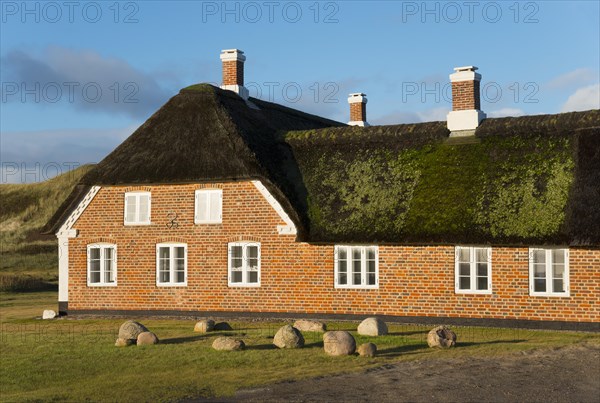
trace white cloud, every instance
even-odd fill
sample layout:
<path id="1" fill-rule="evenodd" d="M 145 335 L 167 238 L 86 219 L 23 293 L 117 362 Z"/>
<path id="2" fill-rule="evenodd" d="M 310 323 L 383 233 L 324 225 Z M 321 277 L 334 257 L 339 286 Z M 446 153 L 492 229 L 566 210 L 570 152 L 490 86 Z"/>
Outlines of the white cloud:
<path id="1" fill-rule="evenodd" d="M 600 109 L 600 83 L 577 89 L 567 100 L 561 109 L 561 112 L 582 111 L 593 109 Z"/>
<path id="2" fill-rule="evenodd" d="M 583 85 L 588 84 L 595 81 L 598 77 L 598 73 L 592 69 L 588 68 L 579 68 L 569 72 L 561 75 L 551 80 L 544 85 L 548 89 L 562 89 L 566 88 L 579 86 Z"/>
<path id="3" fill-rule="evenodd" d="M 491 118 L 497 118 L 502 117 L 513 116 L 511 117 L 521 116 L 525 114 L 523 110 L 516 108 L 501 108 L 501 109 L 493 111 L 487 112 L 487 116 Z"/>

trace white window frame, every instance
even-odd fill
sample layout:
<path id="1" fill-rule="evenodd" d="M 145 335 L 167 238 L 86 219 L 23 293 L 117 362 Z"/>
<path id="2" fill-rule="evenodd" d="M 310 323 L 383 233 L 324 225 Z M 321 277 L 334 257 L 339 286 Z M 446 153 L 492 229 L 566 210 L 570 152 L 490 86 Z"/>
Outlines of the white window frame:
<path id="1" fill-rule="evenodd" d="M 124 203 L 124 225 L 128 226 L 143 225 L 151 225 L 151 193 L 147 191 L 134 191 L 132 192 L 125 192 Z M 140 196 L 148 196 L 148 212 L 146 221 L 139 221 L 140 211 Z M 128 197 L 134 196 L 136 201 L 135 219 L 132 221 L 127 221 L 128 201 Z"/>
<path id="2" fill-rule="evenodd" d="M 195 191 L 195 198 L 194 221 L 195 224 L 218 224 L 222 223 L 222 209 L 223 193 L 222 189 L 200 189 Z M 219 196 L 218 208 L 219 210 L 218 218 L 215 220 L 211 220 L 210 217 L 211 216 L 210 212 L 213 207 L 210 202 L 212 194 L 218 194 Z M 207 195 L 206 216 L 210 218 L 204 220 L 200 220 L 199 209 L 200 205 L 199 198 L 202 193 Z"/>
<path id="3" fill-rule="evenodd" d="M 188 262 L 187 243 L 180 243 L 166 242 L 156 244 L 156 285 L 159 287 L 182 287 L 187 286 L 188 274 Z M 160 253 L 159 255 L 160 248 L 170 248 L 169 257 L 169 264 L 170 282 L 161 282 L 160 279 Z M 177 247 L 184 247 L 184 282 L 178 282 L 172 281 L 176 278 L 175 261 L 175 257 L 173 251 Z"/>
<path id="4" fill-rule="evenodd" d="M 87 245 L 87 287 L 113 287 L 117 286 L 117 248 L 116 244 L 108 243 L 95 243 Z M 90 250 L 100 248 L 100 282 L 91 282 L 91 257 Z M 114 277 L 114 282 L 105 282 L 105 275 L 105 249 L 113 249 L 112 262 Z"/>
<path id="5" fill-rule="evenodd" d="M 378 246 L 374 245 L 336 245 L 334 249 L 334 287 L 337 289 L 379 289 L 379 255 Z M 361 284 L 350 284 L 348 283 L 354 280 L 352 266 L 352 250 L 358 247 L 361 251 Z M 367 284 L 367 249 L 373 249 L 375 253 L 375 285 Z M 345 249 L 347 254 L 347 265 L 346 269 L 347 279 L 347 284 L 339 284 L 339 252 L 341 249 Z"/>
<path id="6" fill-rule="evenodd" d="M 529 247 L 529 282 L 530 296 L 562 297 L 570 297 L 570 271 L 569 267 L 570 255 L 570 250 L 566 247 Z M 552 251 L 561 250 L 565 253 L 564 257 L 565 263 L 563 280 L 565 292 L 561 292 L 547 291 L 553 288 L 553 272 L 552 268 L 553 264 L 552 255 Z M 545 251 L 546 281 L 546 292 L 536 292 L 534 286 L 535 286 L 534 271 L 534 260 L 533 262 L 534 251 Z"/>
<path id="7" fill-rule="evenodd" d="M 492 247 L 486 246 L 455 246 L 455 294 L 481 294 L 488 295 L 493 293 L 492 288 Z M 486 290 L 477 290 L 477 270 L 476 251 L 479 249 L 487 249 L 487 276 L 488 278 Z M 460 289 L 460 251 L 468 248 L 470 257 L 470 283 L 471 287 L 468 289 Z"/>
<path id="8" fill-rule="evenodd" d="M 261 287 L 261 242 L 245 241 L 241 241 L 239 242 L 230 242 L 228 245 L 228 287 Z M 243 262 L 242 269 L 242 282 L 232 282 L 232 246 L 242 246 L 242 258 Z M 258 248 L 257 253 L 257 282 L 248 282 L 248 273 L 251 271 L 248 269 L 247 246 L 255 246 Z"/>

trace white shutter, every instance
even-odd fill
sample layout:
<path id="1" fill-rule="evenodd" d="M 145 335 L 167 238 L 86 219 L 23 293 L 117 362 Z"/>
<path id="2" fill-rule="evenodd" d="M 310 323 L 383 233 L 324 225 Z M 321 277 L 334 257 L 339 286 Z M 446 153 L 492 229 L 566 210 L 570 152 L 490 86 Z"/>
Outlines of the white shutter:
<path id="1" fill-rule="evenodd" d="M 207 192 L 199 192 L 198 195 L 198 221 L 200 222 L 204 222 L 208 221 L 209 217 L 208 215 L 209 201 Z"/>
<path id="2" fill-rule="evenodd" d="M 206 193 L 209 198 L 209 221 L 214 222 L 219 222 L 221 214 L 221 191 L 212 191 Z"/>

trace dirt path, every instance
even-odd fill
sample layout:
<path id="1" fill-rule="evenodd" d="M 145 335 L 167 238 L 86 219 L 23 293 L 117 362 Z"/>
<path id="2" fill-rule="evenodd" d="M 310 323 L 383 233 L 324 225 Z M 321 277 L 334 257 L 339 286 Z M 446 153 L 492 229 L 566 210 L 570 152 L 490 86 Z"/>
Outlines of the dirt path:
<path id="1" fill-rule="evenodd" d="M 328 402 L 339 401 L 410 402 L 419 401 L 436 402 L 440 401 L 483 402 L 600 402 L 600 345 L 580 345 L 554 350 L 540 350 L 491 358 L 475 358 L 405 362 L 373 369 L 367 372 L 277 384 L 258 389 L 239 391 L 233 398 L 219 401 L 245 401 Z"/>

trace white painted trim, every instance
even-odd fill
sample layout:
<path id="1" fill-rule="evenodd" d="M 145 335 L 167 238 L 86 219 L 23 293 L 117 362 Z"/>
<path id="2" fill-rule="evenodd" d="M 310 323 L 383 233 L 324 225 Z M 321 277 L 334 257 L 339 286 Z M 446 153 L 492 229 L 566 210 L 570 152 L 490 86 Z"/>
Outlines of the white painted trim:
<path id="1" fill-rule="evenodd" d="M 220 88 L 226 90 L 232 91 L 238 94 L 242 99 L 247 100 L 248 100 L 249 96 L 249 91 L 246 87 L 242 85 L 242 86 L 236 84 L 234 85 L 221 85 Z"/>
<path id="2" fill-rule="evenodd" d="M 368 100 L 365 93 L 351 93 L 348 98 L 348 102 L 349 104 L 358 103 L 363 103 L 367 104 Z"/>
<path id="3" fill-rule="evenodd" d="M 261 286 L 261 243 L 253 241 L 240 241 L 238 242 L 232 242 L 228 243 L 228 287 L 236 287 L 257 288 Z M 242 257 L 243 263 L 241 273 L 242 271 L 242 282 L 232 282 L 232 256 L 231 249 L 235 246 L 242 247 Z M 253 246 L 257 247 L 257 283 L 248 282 L 248 275 L 249 271 L 246 263 L 249 258 L 247 256 L 247 246 Z"/>
<path id="4" fill-rule="evenodd" d="M 187 286 L 188 274 L 188 249 L 186 243 L 170 242 L 166 242 L 162 243 L 156 243 L 156 287 L 183 287 Z M 184 247 L 184 282 L 176 282 L 172 280 L 175 278 L 174 261 L 174 256 L 172 252 L 175 247 Z M 162 247 L 170 249 L 169 256 L 169 266 L 170 280 L 172 281 L 166 282 L 160 282 L 159 261 L 160 260 L 159 251 Z"/>
<path id="5" fill-rule="evenodd" d="M 65 234 L 74 235 L 68 237 L 76 237 L 77 233 L 69 232 L 74 224 L 91 202 L 101 188 L 100 186 L 94 186 L 90 188 L 90 189 L 76 208 L 68 217 L 63 224 L 55 234 L 57 237 L 61 236 L 65 236 Z"/>
<path id="6" fill-rule="evenodd" d="M 455 294 L 470 294 L 489 295 L 493 294 L 492 285 L 492 254 L 493 252 L 492 247 L 486 246 L 455 246 Z M 487 273 L 488 275 L 487 290 L 476 290 L 477 282 L 477 270 L 475 257 L 476 255 L 476 249 L 487 249 L 487 266 L 488 264 Z M 470 277 L 471 289 L 460 289 L 459 260 L 459 254 L 461 249 L 469 249 L 470 257 L 469 265 L 470 265 Z"/>
<path id="7" fill-rule="evenodd" d="M 87 287 L 116 287 L 118 279 L 117 266 L 117 245 L 113 243 L 98 242 L 100 243 L 87 244 Z M 105 260 L 101 249 L 100 256 L 101 261 L 100 266 L 100 283 L 92 283 L 90 280 L 90 249 L 93 248 L 109 248 L 113 249 L 113 259 L 114 283 L 108 283 L 104 281 L 104 275 L 105 271 L 103 269 L 104 265 L 103 261 Z"/>
<path id="8" fill-rule="evenodd" d="M 379 289 L 379 250 L 377 245 L 335 245 L 334 250 L 334 289 Z M 352 248 L 360 248 L 361 252 L 361 284 L 339 284 L 338 279 L 339 281 L 339 250 L 342 248 L 346 249 L 347 254 L 346 259 L 347 263 L 346 268 L 347 282 L 351 279 L 353 274 L 352 267 Z M 371 248 L 375 250 L 375 285 L 366 285 L 367 275 L 367 264 L 366 251 Z"/>
<path id="9" fill-rule="evenodd" d="M 69 236 L 62 235 L 57 237 L 58 241 L 59 252 L 59 273 L 58 296 L 58 302 L 68 302 L 69 266 Z"/>
<path id="10" fill-rule="evenodd" d="M 195 197 L 194 220 L 194 224 L 198 225 L 201 224 L 221 224 L 222 222 L 223 193 L 222 189 L 214 189 L 199 189 L 195 191 Z M 210 212 L 213 207 L 210 203 L 210 194 L 215 193 L 219 194 L 219 215 L 218 219 L 214 220 L 210 220 L 210 218 L 203 220 L 199 220 L 199 198 L 202 193 L 207 193 L 207 217 L 210 217 Z"/>
<path id="11" fill-rule="evenodd" d="M 455 68 L 456 72 L 449 75 L 450 81 L 453 82 L 476 81 L 481 81 L 481 74 L 474 72 L 478 68 L 471 66 L 463 68 Z M 473 68 L 472 70 L 468 70 L 469 67 Z M 466 70 L 456 70 L 458 69 L 468 69 Z"/>
<path id="12" fill-rule="evenodd" d="M 528 255 L 529 259 L 529 295 L 533 297 L 543 296 L 544 297 L 570 297 L 570 250 L 566 247 L 530 247 Z M 554 250 L 565 250 L 565 260 L 564 275 L 563 279 L 564 283 L 565 291 L 561 293 L 548 291 L 542 292 L 534 292 L 534 271 L 533 252 L 536 250 L 540 250 L 545 252 L 546 258 L 545 269 L 546 267 L 546 290 L 552 285 L 552 269 L 551 252 Z"/>
<path id="13" fill-rule="evenodd" d="M 246 55 L 245 57 L 244 52 L 238 49 L 223 49 L 225 50 L 221 50 L 220 58 L 223 62 L 228 61 L 239 61 L 244 62 L 246 59 Z"/>
<path id="14" fill-rule="evenodd" d="M 349 120 L 348 125 L 353 126 L 369 127 L 370 125 L 368 122 L 364 121 L 350 121 Z"/>
<path id="15" fill-rule="evenodd" d="M 447 127 L 451 132 L 458 131 L 469 130 L 473 130 L 478 127 L 482 120 L 486 118 L 486 114 L 480 110 L 462 110 L 460 111 L 451 111 L 447 116 Z"/>
<path id="16" fill-rule="evenodd" d="M 278 234 L 283 235 L 297 235 L 297 229 L 294 223 L 289 216 L 285 211 L 281 205 L 269 191 L 259 180 L 253 180 L 252 183 L 263 196 L 280 217 L 286 224 L 285 226 L 279 225 L 277 226 Z"/>
<path id="17" fill-rule="evenodd" d="M 55 234 L 58 240 L 59 252 L 59 283 L 58 302 L 68 302 L 69 274 L 69 238 L 75 238 L 78 234 L 77 230 L 72 228 L 75 223 L 91 202 L 101 188 L 100 186 L 92 186 L 76 208 L 72 212 Z"/>
<path id="18" fill-rule="evenodd" d="M 133 191 L 129 192 L 124 192 L 124 203 L 123 220 L 124 226 L 151 225 L 152 199 L 151 192 L 147 191 Z M 127 221 L 127 216 L 128 204 L 127 200 L 129 196 L 135 196 L 136 200 L 135 204 L 136 206 L 135 218 L 134 221 Z M 140 209 L 140 196 L 148 196 L 148 203 L 147 220 L 143 221 L 139 221 Z"/>

